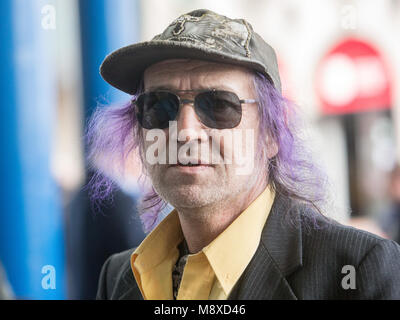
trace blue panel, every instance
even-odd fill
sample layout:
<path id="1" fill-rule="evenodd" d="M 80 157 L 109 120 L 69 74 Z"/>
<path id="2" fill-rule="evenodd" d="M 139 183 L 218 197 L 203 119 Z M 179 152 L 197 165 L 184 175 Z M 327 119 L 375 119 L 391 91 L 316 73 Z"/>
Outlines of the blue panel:
<path id="1" fill-rule="evenodd" d="M 9 5 L 1 11 L 7 18 L 1 22 L 8 30 L 8 41 L 13 44 L 7 57 L 10 63 L 5 63 L 2 67 L 9 65 L 11 69 L 0 74 L 1 81 L 11 81 L 12 86 L 7 92 L 8 100 L 4 105 L 6 114 L 1 121 L 11 120 L 4 134 L 11 140 L 5 148 L 8 160 L 13 166 L 6 163 L 1 169 L 11 167 L 9 180 L 16 185 L 11 196 L 17 209 L 7 208 L 1 212 L 2 216 L 1 231 L 3 243 L 8 245 L 1 248 L 1 255 L 12 286 L 17 297 L 32 299 L 63 299 L 65 295 L 64 236 L 62 211 L 60 206 L 59 191 L 50 171 L 50 157 L 56 117 L 57 93 L 56 69 L 54 63 L 54 47 L 56 32 L 42 28 L 42 9 L 50 1 L 34 0 L 30 1 L 20 0 L 0 1 Z M 54 288 L 43 286 L 42 281 L 46 274 L 42 274 L 42 268 L 49 265 L 54 268 Z M 2 193 L 2 204 L 8 201 L 7 196 Z"/>
<path id="2" fill-rule="evenodd" d="M 118 48 L 138 41 L 138 32 L 140 24 L 139 15 L 139 1 L 135 0 L 80 0 L 80 16 L 81 30 L 82 52 L 83 72 L 85 95 L 86 116 L 89 116 L 98 103 L 107 104 L 113 103 L 118 101 L 127 100 L 129 96 L 108 85 L 101 77 L 99 73 L 99 68 L 106 55 Z"/>
<path id="3" fill-rule="evenodd" d="M 14 74 L 13 51 L 14 46 L 12 34 L 12 0 L 2 0 L 0 3 L 0 43 L 2 44 L 0 52 L 0 146 L 1 153 L 0 164 L 0 259 L 4 266 L 14 290 L 19 293 L 24 292 L 25 283 L 29 282 L 29 277 L 26 272 L 26 265 L 21 256 L 27 252 L 26 228 L 23 222 L 24 218 L 21 169 L 19 154 L 18 150 L 16 94 Z"/>
<path id="4" fill-rule="evenodd" d="M 136 194 L 127 195 L 117 191 L 113 196 L 117 197 L 120 201 L 106 210 L 111 215 L 106 219 L 94 219 L 95 212 L 91 211 L 88 197 L 86 193 L 81 193 L 75 202 L 68 223 L 68 255 L 68 261 L 71 278 L 69 289 L 69 296 L 73 299 L 91 299 L 95 297 L 97 289 L 98 279 L 101 267 L 109 255 L 138 245 L 143 236 L 140 230 L 139 220 L 131 221 Z M 138 41 L 138 36 L 140 24 L 139 16 L 139 0 L 80 0 L 79 5 L 81 34 L 82 70 L 84 91 L 85 117 L 89 117 L 98 104 L 107 105 L 128 101 L 130 97 L 106 83 L 99 74 L 99 68 L 106 55 L 116 49 Z M 104 239 L 104 233 L 109 235 L 105 241 L 93 241 L 93 239 Z M 86 178 L 88 182 L 92 174 L 91 170 Z M 119 230 L 119 234 L 114 237 L 115 230 Z M 79 248 L 74 250 L 80 244 Z"/>

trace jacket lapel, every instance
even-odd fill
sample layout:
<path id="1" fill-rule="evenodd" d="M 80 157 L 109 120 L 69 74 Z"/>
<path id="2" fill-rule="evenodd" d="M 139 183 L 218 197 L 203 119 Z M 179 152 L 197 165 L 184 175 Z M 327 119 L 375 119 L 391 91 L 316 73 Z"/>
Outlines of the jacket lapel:
<path id="1" fill-rule="evenodd" d="M 294 205 L 294 202 L 287 197 L 277 194 L 273 205 L 265 226 L 262 233 L 260 243 L 254 256 L 231 293 L 228 299 L 247 300 L 293 299 L 297 299 L 286 279 L 286 277 L 302 266 L 302 238 L 300 220 L 300 207 Z"/>
<path id="2" fill-rule="evenodd" d="M 121 275 L 121 280 L 112 295 L 111 299 L 116 300 L 144 300 L 135 280 L 129 263 L 123 272 L 122 277 Z"/>

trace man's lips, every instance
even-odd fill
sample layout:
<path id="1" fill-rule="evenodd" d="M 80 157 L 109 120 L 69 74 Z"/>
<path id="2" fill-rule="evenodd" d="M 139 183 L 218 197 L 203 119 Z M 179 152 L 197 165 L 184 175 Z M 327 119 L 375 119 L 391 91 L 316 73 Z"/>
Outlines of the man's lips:
<path id="1" fill-rule="evenodd" d="M 204 161 L 199 160 L 195 161 L 189 162 L 185 164 L 178 161 L 178 163 L 176 164 L 170 164 L 169 167 L 211 167 L 212 165 L 208 163 L 207 163 Z"/>
<path id="2" fill-rule="evenodd" d="M 213 165 L 205 164 L 185 164 L 187 165 L 181 164 L 171 164 L 173 165 L 169 165 L 169 167 L 210 167 Z"/>

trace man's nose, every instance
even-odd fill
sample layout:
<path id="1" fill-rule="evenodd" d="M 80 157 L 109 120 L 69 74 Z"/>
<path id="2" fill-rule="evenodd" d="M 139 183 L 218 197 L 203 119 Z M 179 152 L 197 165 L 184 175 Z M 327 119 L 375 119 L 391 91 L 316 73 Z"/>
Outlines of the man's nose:
<path id="1" fill-rule="evenodd" d="M 188 141 L 194 139 L 200 139 L 201 135 L 200 134 L 204 126 L 199 119 L 195 111 L 193 102 L 188 100 L 182 99 L 179 111 L 176 119 L 177 123 L 177 130 L 179 135 L 182 130 L 186 130 L 181 134 L 185 134 L 185 140 Z M 189 132 L 190 136 L 186 136 Z"/>

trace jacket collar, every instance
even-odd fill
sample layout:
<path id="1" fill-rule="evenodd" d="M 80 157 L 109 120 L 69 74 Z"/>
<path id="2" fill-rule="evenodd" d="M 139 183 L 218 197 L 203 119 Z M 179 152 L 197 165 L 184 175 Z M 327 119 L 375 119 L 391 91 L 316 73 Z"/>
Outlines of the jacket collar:
<path id="1" fill-rule="evenodd" d="M 293 200 L 280 194 L 276 200 L 273 206 L 270 219 L 267 221 L 262 234 L 261 241 L 284 276 L 287 276 L 295 271 L 299 267 L 302 265 L 302 226 L 303 212 L 304 208 Z"/>
<path id="2" fill-rule="evenodd" d="M 250 263 L 230 294 L 229 299 L 260 299 L 264 300 L 273 299 L 298 299 L 285 278 L 302 266 L 302 240 L 301 217 L 301 206 L 296 205 L 295 201 L 277 193 L 272 209 L 263 230 L 260 243 L 257 250 Z"/>
<path id="3" fill-rule="evenodd" d="M 116 293 L 115 297 L 112 297 L 112 299 L 121 300 L 143 300 L 143 298 L 135 279 L 130 266 L 130 263 L 128 263 L 121 277 L 122 278 L 122 282 L 121 286 L 124 288 L 119 288 Z"/>

